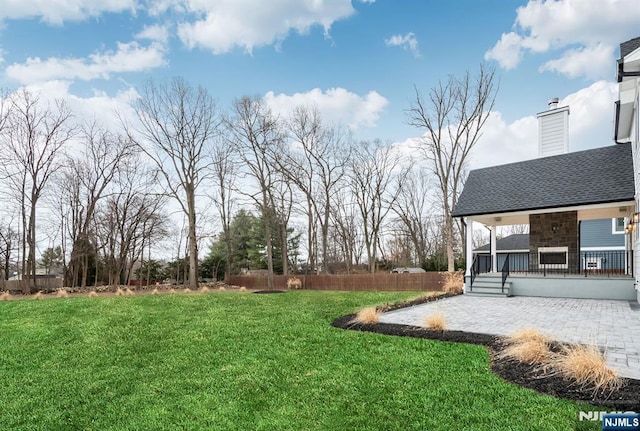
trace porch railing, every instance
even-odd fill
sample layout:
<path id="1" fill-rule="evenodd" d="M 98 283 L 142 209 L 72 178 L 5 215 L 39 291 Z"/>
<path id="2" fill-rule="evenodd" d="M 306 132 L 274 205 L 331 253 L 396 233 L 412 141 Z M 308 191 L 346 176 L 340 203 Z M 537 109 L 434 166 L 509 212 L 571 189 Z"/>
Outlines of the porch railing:
<path id="1" fill-rule="evenodd" d="M 540 253 L 536 252 L 522 253 L 497 253 L 498 268 L 502 268 L 504 279 L 506 265 L 507 275 L 526 274 L 533 274 L 545 276 L 576 275 L 587 277 L 593 276 L 604 277 L 618 277 L 631 276 L 633 272 L 633 251 L 615 250 L 611 251 L 592 251 Z M 477 254 L 474 259 L 473 267 L 476 274 L 490 272 L 491 264 L 491 257 L 487 254 Z"/>
<path id="2" fill-rule="evenodd" d="M 469 290 L 472 291 L 473 281 L 474 283 L 475 279 L 479 272 L 480 267 L 479 266 L 479 256 L 476 255 L 473 260 L 471 267 L 470 282 Z"/>
<path id="3" fill-rule="evenodd" d="M 502 267 L 502 293 L 504 293 L 504 288 L 508 275 L 509 277 L 509 272 L 510 266 L 509 264 L 510 260 L 510 256 L 508 253 L 505 258 L 504 263 Z"/>

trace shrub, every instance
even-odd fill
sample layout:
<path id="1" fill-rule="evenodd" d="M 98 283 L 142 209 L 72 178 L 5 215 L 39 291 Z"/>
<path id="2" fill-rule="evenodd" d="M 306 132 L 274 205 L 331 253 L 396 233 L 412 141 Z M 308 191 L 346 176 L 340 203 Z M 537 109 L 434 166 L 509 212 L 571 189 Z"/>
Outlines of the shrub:
<path id="1" fill-rule="evenodd" d="M 289 289 L 293 289 L 297 290 L 302 288 L 302 280 L 296 277 L 289 277 L 287 281 L 287 288 Z"/>
<path id="2" fill-rule="evenodd" d="M 434 314 L 424 318 L 423 326 L 428 329 L 433 330 L 440 331 L 444 331 L 446 328 L 446 320 L 444 316 L 439 313 Z"/>
<path id="3" fill-rule="evenodd" d="M 38 300 L 43 299 L 44 296 L 43 295 L 42 291 L 38 291 L 34 296 L 33 299 Z"/>
<path id="4" fill-rule="evenodd" d="M 374 307 L 368 307 L 359 311 L 351 322 L 361 324 L 375 324 L 379 322 L 380 312 Z"/>
<path id="5" fill-rule="evenodd" d="M 444 277 L 444 281 L 443 288 L 445 292 L 453 294 L 463 294 L 464 273 L 461 271 L 457 271 L 455 272 L 449 272 L 445 273 Z"/>
<path id="6" fill-rule="evenodd" d="M 89 292 L 88 296 L 91 297 L 98 297 L 98 296 L 97 292 L 93 291 Z"/>
<path id="7" fill-rule="evenodd" d="M 3 295 L 0 295 L 0 300 L 5 301 L 7 301 L 11 299 L 11 296 L 9 292 L 7 291 L 6 291 L 1 294 Z"/>
<path id="8" fill-rule="evenodd" d="M 57 294 L 56 292 L 56 297 L 61 298 L 68 298 L 69 296 L 68 292 L 66 290 L 62 289 L 58 289 Z"/>
<path id="9" fill-rule="evenodd" d="M 555 373 L 559 373 L 568 379 L 572 380 L 582 387 L 592 389 L 595 391 L 602 390 L 608 390 L 613 391 L 621 387 L 623 382 L 616 372 L 607 366 L 604 356 L 596 346 L 572 345 L 564 347 L 561 353 L 553 357 L 550 364 Z"/>

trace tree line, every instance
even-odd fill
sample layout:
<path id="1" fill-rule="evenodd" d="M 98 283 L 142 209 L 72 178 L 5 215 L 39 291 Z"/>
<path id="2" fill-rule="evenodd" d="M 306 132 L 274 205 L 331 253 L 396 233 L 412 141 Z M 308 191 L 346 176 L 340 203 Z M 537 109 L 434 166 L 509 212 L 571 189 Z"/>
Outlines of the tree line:
<path id="1" fill-rule="evenodd" d="M 120 126 L 115 130 L 96 121 L 80 122 L 63 100 L 47 100 L 37 93 L 22 89 L 0 96 L 0 251 L 0 267 L 4 280 L 16 272 L 23 281 L 23 290 L 28 293 L 35 285 L 38 269 L 60 264 L 67 286 L 128 283 L 136 262 L 143 262 L 136 275 L 149 279 L 160 251 L 157 244 L 170 244 L 176 277 L 195 289 L 200 277 L 227 277 L 244 269 L 265 268 L 271 284 L 274 273 L 351 271 L 362 266 L 373 273 L 382 263 L 428 267 L 441 259 L 452 271 L 462 232 L 450 216 L 464 179 L 467 158 L 493 105 L 496 91 L 493 71 L 481 66 L 479 74 L 451 77 L 424 96 L 417 90 L 407 113 L 407 121 L 425 132 L 409 156 L 396 146 L 380 140 L 357 141 L 345 127 L 325 122 L 316 106 L 298 105 L 286 119 L 275 114 L 261 97 L 242 96 L 223 110 L 206 88 L 193 86 L 180 77 L 164 82 L 147 81 L 140 89 L 132 117 L 119 116 Z M 205 258 L 199 248 L 208 247 Z"/>

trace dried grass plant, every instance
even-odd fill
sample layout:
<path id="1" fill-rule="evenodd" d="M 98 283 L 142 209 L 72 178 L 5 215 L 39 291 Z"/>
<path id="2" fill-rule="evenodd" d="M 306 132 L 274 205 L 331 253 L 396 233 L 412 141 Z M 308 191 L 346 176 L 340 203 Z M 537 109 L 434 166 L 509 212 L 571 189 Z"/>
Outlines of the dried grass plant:
<path id="1" fill-rule="evenodd" d="M 68 292 L 66 290 L 62 289 L 58 289 L 56 295 L 57 298 L 68 298 L 69 296 Z"/>
<path id="2" fill-rule="evenodd" d="M 440 313 L 435 313 L 424 318 L 423 325 L 426 329 L 437 331 L 442 331 L 446 330 L 446 320 L 444 316 Z"/>
<path id="3" fill-rule="evenodd" d="M 7 290 L 0 295 L 0 300 L 3 301 L 7 301 L 11 299 L 11 295 Z"/>
<path id="4" fill-rule="evenodd" d="M 444 281 L 443 288 L 445 292 L 452 294 L 463 294 L 464 273 L 461 271 L 457 271 L 455 272 L 446 272 L 444 276 Z"/>
<path id="5" fill-rule="evenodd" d="M 302 280 L 296 277 L 289 277 L 287 280 L 287 288 L 291 290 L 293 289 L 295 290 L 302 289 Z"/>
<path id="6" fill-rule="evenodd" d="M 381 314 L 376 307 L 368 307 L 359 311 L 353 319 L 351 323 L 364 324 L 374 324 L 378 323 Z"/>
<path id="7" fill-rule="evenodd" d="M 620 388 L 623 384 L 623 379 L 613 370 L 608 367 L 604 356 L 596 346 L 574 345 L 569 345 L 564 347 L 562 352 L 554 356 L 550 362 L 551 374 L 560 374 L 567 379 L 571 380 L 581 387 L 597 391 L 601 390 L 614 391 Z"/>
<path id="8" fill-rule="evenodd" d="M 98 297 L 98 293 L 94 291 L 90 291 L 92 292 L 89 292 L 88 297 L 92 298 L 97 297 Z"/>
<path id="9" fill-rule="evenodd" d="M 42 292 L 43 291 L 39 291 L 34 295 L 33 299 L 38 300 L 40 300 L 44 298 L 44 296 Z"/>

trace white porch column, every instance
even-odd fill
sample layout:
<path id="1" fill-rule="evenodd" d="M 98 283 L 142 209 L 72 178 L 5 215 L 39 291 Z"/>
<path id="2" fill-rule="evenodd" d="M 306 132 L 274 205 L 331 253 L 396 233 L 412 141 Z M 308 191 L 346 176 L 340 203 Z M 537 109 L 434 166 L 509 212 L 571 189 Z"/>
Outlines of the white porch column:
<path id="1" fill-rule="evenodd" d="M 471 270 L 473 263 L 473 220 L 467 217 L 466 222 L 466 240 L 465 242 L 466 248 L 465 252 L 466 268 L 465 276 L 471 276 Z"/>
<path id="2" fill-rule="evenodd" d="M 491 236 L 491 248 L 490 252 L 491 256 L 492 268 L 491 272 L 496 272 L 498 271 L 497 264 L 497 260 L 496 233 L 497 229 L 495 225 L 490 226 Z"/>

